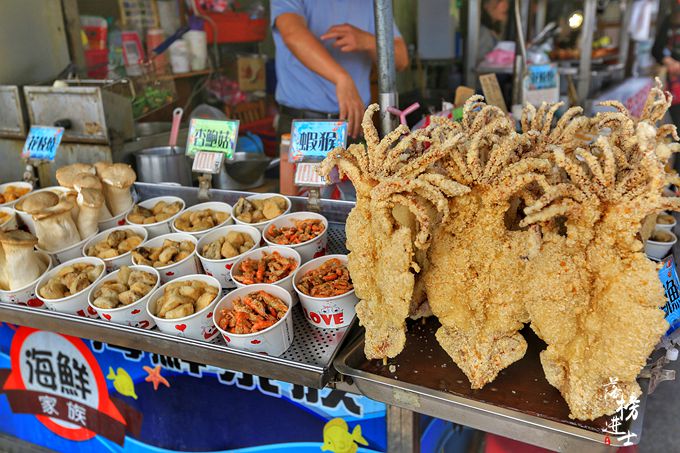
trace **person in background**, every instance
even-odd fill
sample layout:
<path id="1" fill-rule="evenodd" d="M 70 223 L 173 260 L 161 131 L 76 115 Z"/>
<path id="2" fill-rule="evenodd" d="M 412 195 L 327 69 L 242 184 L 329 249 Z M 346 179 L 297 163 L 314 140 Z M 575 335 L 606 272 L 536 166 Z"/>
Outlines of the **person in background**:
<path id="1" fill-rule="evenodd" d="M 678 127 L 680 127 L 680 5 L 679 0 L 671 0 L 672 4 L 666 8 L 666 12 L 663 11 L 665 8 L 661 7 L 658 15 L 660 21 L 652 50 L 652 54 L 658 63 L 665 67 L 667 75 L 667 88 L 673 95 L 673 103 L 669 111 L 673 122 Z M 670 8 L 670 14 L 667 13 Z"/>
<path id="2" fill-rule="evenodd" d="M 509 0 L 482 0 L 482 12 L 478 49 L 478 63 L 483 60 L 486 55 L 494 49 L 497 43 L 503 39 L 505 28 L 507 25 L 510 5 Z"/>
<path id="3" fill-rule="evenodd" d="M 344 119 L 348 121 L 348 133 L 353 139 L 359 135 L 363 113 L 370 100 L 370 71 L 377 58 L 373 1 L 361 0 L 271 0 L 271 21 L 276 51 L 275 55 L 277 80 L 276 97 L 279 107 L 278 134 L 290 132 L 292 119 Z M 394 24 L 395 67 L 400 72 L 408 67 L 408 55 L 405 43 Z"/>

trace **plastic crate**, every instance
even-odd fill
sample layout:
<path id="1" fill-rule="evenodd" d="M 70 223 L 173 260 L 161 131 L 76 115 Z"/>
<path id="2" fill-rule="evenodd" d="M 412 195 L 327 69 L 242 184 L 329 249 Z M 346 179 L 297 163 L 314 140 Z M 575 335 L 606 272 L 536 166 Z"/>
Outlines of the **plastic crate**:
<path id="1" fill-rule="evenodd" d="M 95 79 L 106 79 L 108 72 L 108 49 L 90 49 L 85 51 L 84 50 L 88 77 Z"/>
<path id="2" fill-rule="evenodd" d="M 212 20 L 217 28 L 216 38 L 218 43 L 257 42 L 261 41 L 265 39 L 268 23 L 266 19 L 251 19 L 247 13 L 232 12 L 220 13 L 214 13 L 203 11 L 200 13 Z M 207 36 L 207 41 L 211 44 L 215 39 L 215 35 L 213 31 L 213 26 L 210 21 L 206 21 L 204 26 Z"/>

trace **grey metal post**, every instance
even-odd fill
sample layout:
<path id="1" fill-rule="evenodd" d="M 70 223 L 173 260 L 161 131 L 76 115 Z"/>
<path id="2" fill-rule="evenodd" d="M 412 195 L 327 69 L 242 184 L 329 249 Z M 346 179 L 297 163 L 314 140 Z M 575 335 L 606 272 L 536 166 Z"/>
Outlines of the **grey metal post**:
<path id="1" fill-rule="evenodd" d="M 465 84 L 473 89 L 476 85 L 476 70 L 478 55 L 479 36 L 481 17 L 481 1 L 469 1 L 467 4 L 468 8 L 467 23 L 467 33 L 465 59 Z"/>
<path id="2" fill-rule="evenodd" d="M 621 2 L 622 18 L 619 36 L 619 57 L 618 62 L 624 65 L 624 72 L 625 74 L 625 69 L 628 58 L 630 40 L 629 29 L 632 16 L 632 0 L 626 0 Z M 622 77 L 626 75 L 623 73 Z"/>
<path id="3" fill-rule="evenodd" d="M 547 0 L 537 0 L 537 6 L 534 25 L 535 29 L 533 35 L 534 37 L 538 33 L 544 28 L 546 24 L 547 8 Z"/>
<path id="4" fill-rule="evenodd" d="M 396 86 L 396 73 L 394 55 L 394 41 L 392 0 L 374 0 L 374 5 L 377 53 L 378 86 L 382 135 L 386 135 L 396 127 L 396 119 L 387 111 L 387 107 L 391 106 L 398 107 L 398 96 Z"/>
<path id="5" fill-rule="evenodd" d="M 593 34 L 595 29 L 597 0 L 584 0 L 584 20 L 582 25 L 580 45 L 580 59 L 577 90 L 580 104 L 585 108 L 587 99 L 589 95 L 591 82 L 591 67 Z"/>
<path id="6" fill-rule="evenodd" d="M 420 453 L 420 433 L 418 419 L 419 415 L 412 411 L 395 406 L 387 405 L 386 411 L 387 425 L 387 451 L 390 453 Z"/>

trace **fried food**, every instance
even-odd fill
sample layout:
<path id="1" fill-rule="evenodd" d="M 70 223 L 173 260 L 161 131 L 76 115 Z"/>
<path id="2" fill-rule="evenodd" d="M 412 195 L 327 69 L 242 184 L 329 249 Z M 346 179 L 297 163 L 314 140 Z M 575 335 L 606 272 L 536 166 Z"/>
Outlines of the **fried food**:
<path id="1" fill-rule="evenodd" d="M 121 229 L 113 231 L 107 235 L 105 239 L 89 247 L 86 253 L 89 256 L 94 256 L 103 259 L 111 259 L 129 252 L 138 246 L 143 242 L 143 237 L 132 230 Z"/>
<path id="2" fill-rule="evenodd" d="M 245 285 L 260 283 L 274 283 L 287 277 L 297 268 L 298 264 L 294 258 L 288 258 L 281 255 L 278 251 L 269 254 L 265 251 L 259 260 L 249 258 L 242 261 L 234 271 L 233 278 L 237 281 Z"/>
<path id="3" fill-rule="evenodd" d="M 30 192 L 32 190 L 29 188 L 15 186 L 9 185 L 11 186 L 6 187 L 3 193 L 0 194 L 0 204 L 9 203 L 15 201 L 24 195 Z"/>
<path id="4" fill-rule="evenodd" d="M 151 266 L 157 268 L 162 268 L 179 262 L 187 258 L 194 252 L 195 246 L 191 241 L 181 241 L 179 242 L 166 239 L 160 247 L 149 247 L 143 246 L 132 250 L 132 257 L 135 264 Z"/>
<path id="5" fill-rule="evenodd" d="M 163 295 L 156 301 L 155 308 L 155 316 L 166 319 L 177 319 L 186 317 L 198 312 L 209 306 L 217 297 L 219 289 L 204 282 L 199 280 L 185 280 L 167 284 L 163 291 Z"/>
<path id="6" fill-rule="evenodd" d="M 47 281 L 48 282 L 39 289 L 40 296 L 46 299 L 59 299 L 77 294 L 86 289 L 100 276 L 103 271 L 103 266 L 83 263 L 75 263 L 60 269 L 58 273 Z"/>
<path id="7" fill-rule="evenodd" d="M 249 234 L 235 231 L 231 231 L 227 235 L 222 237 L 203 246 L 201 253 L 204 258 L 215 260 L 233 258 L 249 251 L 256 245 Z"/>
<path id="8" fill-rule="evenodd" d="M 256 223 L 271 220 L 283 214 L 287 207 L 287 200 L 281 196 L 273 196 L 273 197 L 262 199 L 252 199 L 240 198 L 234 206 L 233 211 L 235 218 L 246 223 Z"/>
<path id="9" fill-rule="evenodd" d="M 163 201 L 158 201 L 151 209 L 145 208 L 139 205 L 135 205 L 127 217 L 130 222 L 136 224 L 152 224 L 164 221 L 170 218 L 179 212 L 182 208 L 182 204 L 178 201 L 170 203 Z"/>
<path id="10" fill-rule="evenodd" d="M 676 222 L 672 215 L 665 214 L 661 214 L 657 216 L 656 221 L 657 224 L 666 225 L 670 225 Z M 2 223 L 1 219 L 0 223 Z"/>
<path id="11" fill-rule="evenodd" d="M 215 227 L 227 221 L 230 217 L 230 212 L 217 211 L 210 209 L 199 210 L 187 211 L 180 215 L 174 222 L 176 228 L 182 231 L 195 232 L 207 230 Z"/>
<path id="12" fill-rule="evenodd" d="M 2 225 L 9 221 L 9 220 L 14 216 L 6 212 L 0 212 L 0 225 Z"/>
<path id="13" fill-rule="evenodd" d="M 284 317 L 288 310 L 287 304 L 280 299 L 262 290 L 250 293 L 242 298 L 238 298 L 233 301 L 233 305 L 231 309 L 222 309 L 220 313 L 219 327 L 223 330 L 235 334 L 246 334 L 255 333 L 268 328 L 275 324 Z"/>
<path id="14" fill-rule="evenodd" d="M 346 266 L 337 257 L 324 262 L 320 267 L 304 274 L 297 284 L 297 288 L 304 294 L 314 297 L 321 298 L 335 297 L 351 291 L 353 287 L 349 272 Z"/>
<path id="15" fill-rule="evenodd" d="M 268 240 L 279 245 L 294 245 L 303 243 L 309 241 L 322 234 L 325 229 L 323 222 L 318 219 L 293 219 L 294 225 L 292 226 L 279 228 L 272 224 L 266 231 L 266 236 Z"/>
<path id="16" fill-rule="evenodd" d="M 122 266 L 119 270 L 116 279 L 107 281 L 97 288 L 92 296 L 93 300 L 92 302 L 96 307 L 104 309 L 114 309 L 129 305 L 137 301 L 147 295 L 157 283 L 157 278 L 154 274 L 137 269 L 133 270 L 126 266 Z"/>

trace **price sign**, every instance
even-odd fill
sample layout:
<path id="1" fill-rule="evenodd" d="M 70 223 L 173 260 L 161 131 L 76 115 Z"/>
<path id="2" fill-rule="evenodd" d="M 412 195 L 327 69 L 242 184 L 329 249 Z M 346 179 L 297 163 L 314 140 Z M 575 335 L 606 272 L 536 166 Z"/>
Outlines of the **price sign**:
<path id="1" fill-rule="evenodd" d="M 194 157 L 198 151 L 206 151 L 223 153 L 227 159 L 232 159 L 236 148 L 236 142 L 238 134 L 239 124 L 239 120 L 229 120 L 225 121 L 194 118 L 191 120 L 186 149 L 186 155 L 190 157 Z"/>
<path id="2" fill-rule="evenodd" d="M 479 78 L 486 101 L 490 105 L 494 105 L 500 108 L 504 112 L 508 112 L 507 108 L 496 74 L 490 74 L 479 75 Z"/>
<path id="3" fill-rule="evenodd" d="M 296 186 L 309 187 L 323 187 L 327 185 L 326 180 L 318 174 L 317 170 L 321 163 L 306 163 L 304 162 L 297 165 L 294 181 Z M 337 168 L 334 168 L 330 175 L 331 183 L 335 183 L 339 182 L 339 176 L 338 178 Z"/>
<path id="4" fill-rule="evenodd" d="M 198 151 L 196 154 L 192 166 L 192 171 L 198 173 L 205 173 L 216 174 L 220 172 L 221 170 L 225 155 L 223 153 Z"/>
<path id="5" fill-rule="evenodd" d="M 298 162 L 304 160 L 321 160 L 326 157 L 327 153 L 337 147 L 345 147 L 347 140 L 347 121 L 325 120 L 294 120 L 292 125 L 291 142 L 289 154 L 289 160 L 292 162 Z"/>
<path id="6" fill-rule="evenodd" d="M 64 133 L 64 128 L 60 127 L 38 126 L 31 126 L 30 130 L 23 149 L 21 157 L 25 159 L 34 159 L 39 160 L 54 161 L 57 149 Z"/>
<path id="7" fill-rule="evenodd" d="M 556 65 L 552 64 L 547 64 L 543 65 L 530 65 L 528 68 L 528 75 L 523 78 L 523 100 L 524 104 L 529 103 L 535 106 L 539 106 L 543 102 L 553 103 L 559 101 L 559 76 Z"/>

